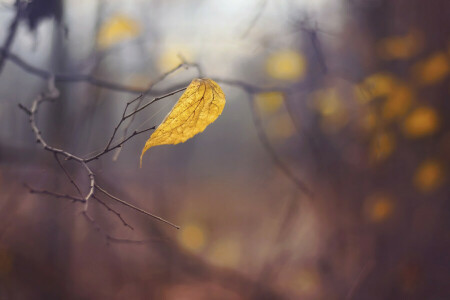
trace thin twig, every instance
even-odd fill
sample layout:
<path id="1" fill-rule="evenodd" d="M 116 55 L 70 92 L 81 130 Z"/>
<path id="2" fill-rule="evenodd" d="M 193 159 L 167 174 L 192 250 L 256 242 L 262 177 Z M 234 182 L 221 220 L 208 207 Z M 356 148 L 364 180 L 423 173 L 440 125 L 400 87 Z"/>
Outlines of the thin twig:
<path id="1" fill-rule="evenodd" d="M 46 70 L 41 69 L 30 64 L 15 54 L 7 51 L 2 47 L 0 51 L 5 59 L 7 59 L 28 73 L 47 80 L 53 77 L 56 82 L 84 82 L 99 87 L 105 88 L 114 91 L 125 92 L 133 94 L 143 94 L 154 95 L 161 92 L 154 91 L 151 86 L 146 88 L 138 88 L 125 85 L 98 78 L 89 74 L 55 74 Z M 174 69 L 178 69 L 182 67 L 197 67 L 197 64 L 188 64 L 184 63 Z"/>
<path id="2" fill-rule="evenodd" d="M 120 203 L 137 211 L 151 217 L 168 224 L 172 226 L 177 229 L 180 229 L 180 227 L 160 217 L 150 213 L 127 202 L 119 198 L 114 196 L 108 192 L 104 189 L 97 185 L 96 184 L 96 188 L 110 198 Z"/>
<path id="3" fill-rule="evenodd" d="M 70 182 L 76 189 L 80 196 L 82 197 L 82 193 L 81 190 L 69 173 L 60 160 L 57 153 L 54 153 L 54 157 L 60 167 L 63 171 Z"/>
<path id="4" fill-rule="evenodd" d="M 82 213 L 85 218 L 94 226 L 95 230 L 102 234 L 105 238 L 107 243 L 108 242 L 127 243 L 140 244 L 145 243 L 145 241 L 135 240 L 123 239 L 114 237 L 107 233 L 95 220 L 95 219 L 90 216 L 87 211 L 83 211 Z"/>
<path id="5" fill-rule="evenodd" d="M 85 199 L 73 196 L 66 194 L 64 194 L 53 192 L 46 190 L 39 190 L 32 188 L 26 184 L 23 185 L 28 189 L 31 194 L 41 194 L 51 196 L 57 198 L 59 198 L 71 200 L 75 202 L 80 202 L 84 203 L 85 201 Z"/>
<path id="6" fill-rule="evenodd" d="M 261 120 L 254 106 L 254 104 L 250 93 L 249 97 L 251 113 L 257 132 L 258 137 L 262 145 L 270 157 L 273 162 L 285 175 L 288 178 L 296 185 L 298 189 L 311 198 L 314 197 L 312 193 L 305 183 L 294 175 L 290 168 L 281 160 L 275 150 L 272 146 L 263 127 Z"/>
<path id="7" fill-rule="evenodd" d="M 250 22 L 247 28 L 243 33 L 241 37 L 241 39 L 243 39 L 248 36 L 251 31 L 255 26 L 258 21 L 262 15 L 263 12 L 266 6 L 268 1 L 266 0 L 261 0 L 260 3 L 260 4 L 256 13 Z"/>
<path id="8" fill-rule="evenodd" d="M 129 223 L 128 224 L 125 220 L 121 215 L 120 213 L 113 209 L 103 201 L 98 198 L 99 197 L 93 196 L 93 199 L 97 201 L 97 202 L 103 206 L 109 211 L 117 216 L 120 220 L 124 226 L 130 228 L 131 230 L 135 230 L 134 229 Z"/>
<path id="9" fill-rule="evenodd" d="M 87 194 L 83 197 L 79 198 L 47 191 L 40 191 L 29 188 L 31 192 L 45 194 L 61 198 L 66 198 L 85 203 L 83 211 L 89 220 L 94 220 L 87 215 L 89 200 L 95 197 L 95 189 L 100 187 L 96 185 L 94 173 L 88 165 L 89 162 L 121 146 L 126 142 L 135 136 L 154 129 L 154 126 L 143 130 L 133 132 L 133 134 L 113 146 L 111 146 L 114 135 L 102 152 L 90 158 L 84 158 L 80 157 L 61 149 L 50 146 L 44 139 L 38 127 L 36 120 L 36 116 L 39 107 L 43 102 L 53 100 L 59 96 L 59 92 L 55 85 L 54 78 L 50 77 L 48 84 L 48 92 L 39 95 L 33 100 L 30 110 L 20 103 L 19 107 L 29 116 L 29 122 L 36 139 L 37 143 L 41 144 L 44 150 L 51 152 L 66 175 L 71 183 L 76 187 L 81 195 L 81 190 L 72 178 L 59 160 L 58 155 L 62 156 L 67 160 L 72 160 L 80 164 L 86 170 L 89 180 L 89 188 Z M 100 188 L 102 193 L 124 205 L 158 220 L 168 224 L 178 229 L 179 227 L 157 216 L 147 212 L 120 199 L 113 196 L 105 190 Z M 130 227 L 123 219 L 118 212 L 113 210 L 99 199 L 95 199 L 109 210 L 115 213 L 121 220 L 125 226 Z M 169 96 L 180 90 L 156 98 L 150 103 L 146 104 L 144 108 L 154 102 Z M 126 109 L 122 115 L 126 120 Z M 134 112 L 127 115 L 129 116 L 138 112 Z"/>

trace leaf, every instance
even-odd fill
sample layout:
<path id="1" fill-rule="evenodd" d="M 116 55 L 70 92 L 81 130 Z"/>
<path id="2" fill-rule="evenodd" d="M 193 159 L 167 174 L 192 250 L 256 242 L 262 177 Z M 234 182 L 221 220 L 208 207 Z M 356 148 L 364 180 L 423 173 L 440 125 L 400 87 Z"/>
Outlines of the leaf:
<path id="1" fill-rule="evenodd" d="M 444 181 L 445 174 L 444 170 L 442 166 L 442 162 L 434 159 L 428 159 L 420 164 L 416 170 L 414 176 L 413 183 L 420 191 L 425 192 L 430 192 L 434 190 L 440 186 Z"/>
<path id="2" fill-rule="evenodd" d="M 423 86 L 437 83 L 443 80 L 447 77 L 450 72 L 450 63 L 445 52 L 438 52 L 427 58 L 423 61 L 417 63 L 413 66 L 412 71 L 418 83 Z"/>
<path id="3" fill-rule="evenodd" d="M 211 79 L 194 79 L 164 120 L 148 139 L 142 151 L 140 162 L 142 167 L 142 158 L 145 152 L 150 148 L 154 146 L 168 144 L 175 144 L 182 143 L 201 132 L 210 124 L 215 121 L 222 112 L 225 105 L 225 96 L 219 85 Z"/>
<path id="4" fill-rule="evenodd" d="M 207 237 L 204 226 L 196 223 L 192 223 L 181 226 L 181 230 L 178 235 L 178 240 L 182 247 L 193 252 L 200 252 L 206 245 Z"/>
<path id="5" fill-rule="evenodd" d="M 269 56 L 266 61 L 266 73 L 270 76 L 275 79 L 287 81 L 292 81 L 301 80 L 305 76 L 306 70 L 306 60 L 302 54 L 297 52 L 293 50 L 282 50 L 274 53 Z"/>
<path id="6" fill-rule="evenodd" d="M 423 106 L 417 108 L 409 114 L 409 115 L 404 121 L 402 125 L 403 132 L 407 138 L 419 138 L 431 135 L 435 133 L 439 129 L 440 125 L 440 118 L 438 114 L 433 107 Z"/>
<path id="7" fill-rule="evenodd" d="M 99 31 L 97 39 L 97 43 L 100 49 L 105 49 L 110 47 L 127 39 L 136 37 L 141 31 L 139 24 L 132 19 L 124 15 L 116 15 L 107 20 L 101 27 Z"/>
<path id="8" fill-rule="evenodd" d="M 265 114 L 269 114 L 274 113 L 281 109 L 282 106 L 284 101 L 284 97 L 283 93 L 274 91 L 272 92 L 268 92 L 260 93 L 255 95 L 255 101 L 260 111 Z"/>
<path id="9" fill-rule="evenodd" d="M 423 37 L 421 33 L 416 31 L 410 31 L 407 35 L 403 36 L 393 36 L 382 39 L 378 44 L 378 51 L 382 59 L 388 60 L 403 59 L 408 59 L 419 53 L 423 46 Z"/>

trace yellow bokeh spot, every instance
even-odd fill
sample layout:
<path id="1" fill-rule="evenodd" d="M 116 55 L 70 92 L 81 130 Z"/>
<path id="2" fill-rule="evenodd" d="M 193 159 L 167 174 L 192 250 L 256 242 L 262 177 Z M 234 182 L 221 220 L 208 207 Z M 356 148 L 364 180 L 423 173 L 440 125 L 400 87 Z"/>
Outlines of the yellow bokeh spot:
<path id="1" fill-rule="evenodd" d="M 393 134 L 388 132 L 384 132 L 376 135 L 372 140 L 370 147 L 370 157 L 372 161 L 382 161 L 389 157 L 393 152 L 396 146 L 395 138 Z"/>
<path id="2" fill-rule="evenodd" d="M 449 61 L 445 52 L 438 52 L 433 55 L 425 60 L 416 64 L 413 68 L 413 72 L 418 83 L 423 85 L 427 85 L 436 83 L 444 79 L 448 75 L 450 70 Z"/>
<path id="3" fill-rule="evenodd" d="M 306 69 L 306 60 L 303 55 L 296 51 L 292 50 L 282 50 L 274 53 L 269 56 L 266 61 L 266 70 L 267 74 L 273 78 L 281 80 L 292 81 L 300 80 L 304 77 Z"/>
<path id="4" fill-rule="evenodd" d="M 284 101 L 284 97 L 283 93 L 279 92 L 266 92 L 264 93 L 260 93 L 256 95 L 255 96 L 255 101 L 257 106 L 261 112 L 266 113 L 273 113 L 279 110 L 282 106 Z"/>
<path id="5" fill-rule="evenodd" d="M 348 122 L 348 116 L 347 109 L 339 96 L 338 91 L 334 88 L 327 88 L 329 89 L 320 90 L 316 91 L 312 96 L 312 105 L 314 109 L 318 111 L 322 118 L 320 121 L 322 130 L 327 133 L 333 134 L 337 132 L 345 126 Z"/>
<path id="6" fill-rule="evenodd" d="M 102 24 L 97 37 L 97 43 L 99 48 L 103 49 L 108 48 L 114 45 L 127 39 L 135 37 L 139 34 L 141 30 L 139 24 L 135 21 L 127 16 L 121 15 L 115 15 Z"/>
<path id="7" fill-rule="evenodd" d="M 428 192 L 434 190 L 442 184 L 444 180 L 444 171 L 442 165 L 436 160 L 426 160 L 418 167 L 414 175 L 413 184 L 420 190 L 424 192 Z"/>
<path id="8" fill-rule="evenodd" d="M 372 99 L 378 97 L 385 96 L 391 93 L 394 89 L 396 84 L 396 80 L 391 74 L 387 73 L 377 73 L 368 77 L 364 80 L 363 85 L 366 88 L 369 99 Z"/>
<path id="9" fill-rule="evenodd" d="M 372 222 L 379 222 L 383 221 L 392 215 L 394 208 L 394 203 L 392 198 L 386 195 L 382 194 L 378 194 L 370 196 L 366 199 L 365 204 L 366 213 Z"/>
<path id="10" fill-rule="evenodd" d="M 175 45 L 163 50 L 158 60 L 158 66 L 161 72 L 167 72 L 167 71 L 175 68 L 184 62 L 190 62 L 194 60 L 194 56 L 191 48 L 190 48 L 185 45 Z"/>
<path id="11" fill-rule="evenodd" d="M 320 284 L 320 279 L 319 274 L 315 271 L 311 269 L 303 269 L 293 276 L 292 280 L 288 283 L 290 289 L 300 294 L 304 294 L 311 295 L 315 294 L 319 292 Z"/>
<path id="12" fill-rule="evenodd" d="M 321 91 L 317 91 L 314 95 L 314 104 L 317 110 L 324 116 L 330 116 L 339 113 L 343 108 L 342 102 L 339 97 L 336 89 L 331 88 L 326 90 Z"/>
<path id="13" fill-rule="evenodd" d="M 402 116 L 407 112 L 411 105 L 413 97 L 413 93 L 409 87 L 402 85 L 398 85 L 388 96 L 382 107 L 382 115 L 384 119 L 389 121 Z"/>
<path id="14" fill-rule="evenodd" d="M 281 139 L 285 139 L 291 137 L 295 132 L 295 126 L 292 121 L 288 113 L 284 113 L 271 119 L 268 125 L 266 130 L 267 134 L 270 138 Z"/>
<path id="15" fill-rule="evenodd" d="M 410 138 L 418 138 L 430 135 L 436 132 L 439 127 L 439 118 L 436 112 L 433 108 L 424 106 L 416 109 L 404 120 L 402 128 L 405 135 Z"/>
<path id="16" fill-rule="evenodd" d="M 197 224 L 187 224 L 189 225 L 182 226 L 178 234 L 178 241 L 184 248 L 194 252 L 198 252 L 202 250 L 205 246 L 206 242 L 206 236 L 204 228 Z"/>
<path id="17" fill-rule="evenodd" d="M 381 40 L 378 44 L 378 52 L 381 58 L 388 60 L 391 59 L 406 59 L 410 58 L 415 55 L 421 50 L 423 43 L 423 39 L 421 34 L 416 31 L 412 31 L 405 36 L 397 36 L 385 38 Z"/>
<path id="18" fill-rule="evenodd" d="M 237 240 L 229 238 L 225 239 L 221 239 L 214 243 L 208 256 L 208 259 L 214 264 L 221 267 L 227 267 L 231 268 L 239 266 L 239 262 L 241 255 L 241 250 L 239 242 Z"/>

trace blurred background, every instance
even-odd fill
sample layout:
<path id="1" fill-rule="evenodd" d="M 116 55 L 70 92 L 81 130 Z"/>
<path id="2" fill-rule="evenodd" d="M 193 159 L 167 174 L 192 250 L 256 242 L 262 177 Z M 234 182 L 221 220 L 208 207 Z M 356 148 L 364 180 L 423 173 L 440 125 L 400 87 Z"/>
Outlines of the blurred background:
<path id="1" fill-rule="evenodd" d="M 130 1 L 98 0 L 0 0 L 0 299 L 450 299 L 450 260 L 448 164 L 450 156 L 449 105 L 450 37 L 450 1 L 444 0 L 423 1 L 419 0 L 251 0 L 134 0 Z M 49 144 L 84 158 L 103 150 L 127 103 L 183 61 L 200 67 L 179 68 L 153 87 L 143 101 L 188 85 L 193 78 L 206 77 L 218 81 L 228 100 L 222 115 L 201 134 L 180 145 L 154 147 L 145 154 L 143 167 L 139 169 L 139 155 L 150 132 L 129 140 L 119 151 L 113 151 L 90 163 L 98 183 L 112 194 L 182 227 L 178 230 L 121 205 L 99 193 L 98 197 L 123 217 L 135 230 L 126 227 L 113 213 L 95 201 L 90 204 L 89 213 L 96 221 L 94 225 L 81 215 L 84 205 L 46 195 L 31 194 L 25 184 L 40 190 L 76 195 L 75 189 L 51 155 L 35 142 L 26 113 L 18 108 L 19 102 L 29 108 L 34 98 L 48 89 L 44 74 L 55 74 L 60 97 L 55 102 L 42 104 L 37 119 L 44 138 Z M 140 112 L 128 128 L 129 132 L 159 124 L 181 94 L 175 94 Z M 62 162 L 85 194 L 89 186 L 85 171 L 73 161 Z M 100 86 L 79 75 L 88 75 L 123 87 Z"/>

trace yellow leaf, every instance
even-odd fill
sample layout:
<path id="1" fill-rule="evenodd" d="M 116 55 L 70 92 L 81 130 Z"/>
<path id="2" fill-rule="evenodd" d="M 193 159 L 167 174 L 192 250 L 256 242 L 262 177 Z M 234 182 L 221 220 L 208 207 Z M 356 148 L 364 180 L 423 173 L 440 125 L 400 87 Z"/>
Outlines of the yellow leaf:
<path id="1" fill-rule="evenodd" d="M 395 149 L 396 145 L 395 137 L 392 133 L 386 132 L 382 132 L 375 136 L 372 140 L 370 144 L 370 156 L 371 160 L 376 162 L 385 160 L 387 158 L 392 154 Z"/>
<path id="2" fill-rule="evenodd" d="M 406 59 L 410 58 L 415 55 L 421 50 L 423 43 L 423 39 L 420 33 L 416 31 L 412 31 L 405 36 L 398 36 L 388 37 L 381 40 L 378 44 L 378 51 L 381 57 L 386 60 L 393 59 Z"/>
<path id="3" fill-rule="evenodd" d="M 413 72 L 418 82 L 423 85 L 427 85 L 436 83 L 444 79 L 449 74 L 450 70 L 450 63 L 445 52 L 438 52 L 433 55 L 425 60 L 416 64 L 413 68 Z"/>
<path id="4" fill-rule="evenodd" d="M 375 73 L 368 77 L 364 80 L 363 85 L 367 88 L 367 92 L 369 96 L 369 100 L 373 99 L 373 98 L 385 96 L 391 93 L 395 89 L 396 80 L 394 76 L 388 73 Z M 361 101 L 366 103 L 367 101 Z"/>
<path id="5" fill-rule="evenodd" d="M 237 267 L 239 264 L 241 253 L 241 247 L 238 241 L 234 239 L 228 238 L 222 238 L 213 244 L 212 248 L 207 258 L 214 264 L 221 267 L 231 267 L 229 268 Z"/>
<path id="6" fill-rule="evenodd" d="M 377 193 L 370 196 L 365 199 L 365 208 L 367 216 L 371 221 L 375 222 L 379 222 L 383 221 L 392 215 L 395 207 L 394 202 L 392 197 L 383 193 Z"/>
<path id="7" fill-rule="evenodd" d="M 270 138 L 277 139 L 286 139 L 292 136 L 295 132 L 295 126 L 293 123 L 291 118 L 288 113 L 284 113 L 282 114 L 274 117 L 269 123 L 267 127 L 267 134 Z"/>
<path id="8" fill-rule="evenodd" d="M 434 190 L 442 184 L 444 180 L 444 171 L 442 165 L 443 164 L 436 160 L 426 160 L 418 167 L 414 175 L 414 185 L 420 190 L 424 192 L 428 192 Z"/>
<path id="9" fill-rule="evenodd" d="M 261 112 L 268 113 L 274 113 L 279 110 L 282 106 L 284 101 L 284 97 L 282 92 L 268 92 L 260 93 L 255 95 L 255 101 L 258 107 L 261 111 Z"/>
<path id="10" fill-rule="evenodd" d="M 269 56 L 266 62 L 266 71 L 268 75 L 276 79 L 290 81 L 300 80 L 304 77 L 306 69 L 306 61 L 304 57 L 299 53 L 295 51 L 291 50 L 284 50 L 275 53 Z"/>
<path id="11" fill-rule="evenodd" d="M 100 29 L 97 38 L 97 43 L 100 49 L 104 49 L 112 46 L 126 39 L 136 37 L 140 32 L 140 28 L 139 24 L 132 19 L 126 16 L 122 15 L 117 15 L 112 17 L 103 24 Z"/>
<path id="12" fill-rule="evenodd" d="M 418 138 L 433 134 L 438 130 L 439 126 L 439 118 L 436 112 L 433 108 L 424 106 L 416 109 L 406 118 L 403 124 L 403 131 L 406 136 L 410 138 Z"/>
<path id="13" fill-rule="evenodd" d="M 142 166 L 142 158 L 145 152 L 150 148 L 158 145 L 183 143 L 197 134 L 202 132 L 208 125 L 215 121 L 222 112 L 225 105 L 225 96 L 219 85 L 211 79 L 194 79 L 164 120 L 148 139 L 142 151 L 140 162 Z"/>
<path id="14" fill-rule="evenodd" d="M 320 289 L 320 276 L 316 270 L 311 268 L 302 268 L 296 273 L 294 273 L 292 277 L 287 280 L 286 284 L 289 289 L 302 295 L 313 295 L 317 294 Z"/>
<path id="15" fill-rule="evenodd" d="M 181 231 L 180 231 L 178 236 L 178 240 L 183 247 L 189 250 L 194 252 L 198 252 L 202 250 L 206 243 L 206 235 L 204 229 L 198 224 L 191 223 L 181 227 Z"/>
<path id="16" fill-rule="evenodd" d="M 412 102 L 413 98 L 413 93 L 410 88 L 405 85 L 398 85 L 392 92 L 392 93 L 388 95 L 386 100 L 383 105 L 382 112 L 383 118 L 388 121 L 389 121 L 402 116 L 406 113 L 410 106 Z"/>
<path id="17" fill-rule="evenodd" d="M 319 112 L 324 116 L 329 116 L 340 113 L 343 109 L 342 102 L 340 99 L 336 89 L 330 88 L 331 89 L 321 90 L 315 92 L 314 97 L 314 104 Z"/>

